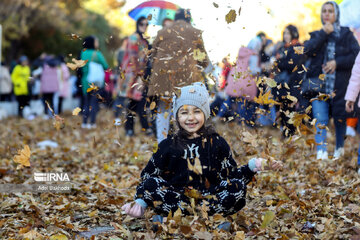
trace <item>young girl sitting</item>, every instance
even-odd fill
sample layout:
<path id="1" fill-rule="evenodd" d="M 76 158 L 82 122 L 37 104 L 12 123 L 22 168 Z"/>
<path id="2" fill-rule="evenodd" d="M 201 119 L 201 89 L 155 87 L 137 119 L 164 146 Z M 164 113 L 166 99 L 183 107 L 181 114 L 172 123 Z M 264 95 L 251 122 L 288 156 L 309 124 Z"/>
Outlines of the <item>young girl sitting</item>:
<path id="1" fill-rule="evenodd" d="M 159 144 L 157 152 L 152 157 L 141 174 L 141 183 L 138 185 L 134 203 L 125 204 L 122 208 L 126 214 L 135 217 L 143 217 L 146 207 L 151 207 L 159 214 L 167 215 L 170 211 L 174 212 L 179 208 L 186 214 L 185 204 L 190 205 L 190 200 L 186 195 L 187 190 L 195 189 L 207 198 L 209 215 L 217 213 L 228 215 L 236 213 L 245 206 L 246 186 L 252 179 L 256 172 L 262 170 L 265 163 L 265 159 L 257 158 L 251 159 L 248 164 L 238 168 L 227 142 L 210 127 L 205 126 L 205 121 L 210 117 L 209 95 L 203 83 L 194 83 L 194 84 L 181 88 L 181 95 L 174 100 L 173 110 L 179 130 L 174 136 L 169 136 Z M 270 164 L 269 169 L 278 169 L 282 166 L 280 162 L 274 161 Z"/>

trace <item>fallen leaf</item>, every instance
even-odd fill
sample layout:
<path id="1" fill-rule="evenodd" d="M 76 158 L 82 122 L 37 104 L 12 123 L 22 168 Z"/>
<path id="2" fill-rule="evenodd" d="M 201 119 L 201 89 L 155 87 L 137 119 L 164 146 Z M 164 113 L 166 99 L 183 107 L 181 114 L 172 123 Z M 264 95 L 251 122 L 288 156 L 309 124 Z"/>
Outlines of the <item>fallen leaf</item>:
<path id="1" fill-rule="evenodd" d="M 68 237 L 66 235 L 62 234 L 55 234 L 57 235 L 52 235 L 50 238 L 50 240 L 68 240 Z"/>
<path id="2" fill-rule="evenodd" d="M 263 221 L 260 227 L 261 229 L 265 229 L 272 221 L 275 217 L 275 213 L 272 211 L 266 211 L 264 216 Z"/>
<path id="3" fill-rule="evenodd" d="M 18 165 L 17 169 L 20 169 L 24 167 L 29 167 L 30 165 L 30 157 L 31 153 L 30 149 L 28 145 L 26 145 L 25 144 L 24 149 L 18 151 L 18 155 L 15 155 L 13 160 L 14 160 L 15 163 L 19 163 L 21 165 Z"/>

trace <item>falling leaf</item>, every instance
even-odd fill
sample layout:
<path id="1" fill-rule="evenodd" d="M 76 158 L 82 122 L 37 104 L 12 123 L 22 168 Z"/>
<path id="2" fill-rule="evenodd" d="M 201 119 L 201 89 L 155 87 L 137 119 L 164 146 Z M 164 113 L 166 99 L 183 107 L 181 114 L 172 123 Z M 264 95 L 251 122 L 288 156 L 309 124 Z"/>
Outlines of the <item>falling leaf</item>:
<path id="1" fill-rule="evenodd" d="M 238 15 L 240 16 L 242 8 L 240 7 L 238 11 Z"/>
<path id="2" fill-rule="evenodd" d="M 277 86 L 277 84 L 275 80 L 271 78 L 266 78 L 266 83 L 269 87 L 273 88 Z"/>
<path id="3" fill-rule="evenodd" d="M 28 145 L 25 145 L 23 150 L 18 150 L 18 155 L 15 155 L 13 160 L 14 160 L 15 163 L 19 163 L 21 165 L 18 165 L 17 169 L 20 169 L 24 167 L 29 167 L 30 165 L 30 157 L 31 153 L 30 149 Z"/>
<path id="4" fill-rule="evenodd" d="M 151 110 L 155 109 L 156 105 L 156 102 L 151 102 L 150 106 L 150 110 Z"/>
<path id="5" fill-rule="evenodd" d="M 265 229 L 271 222 L 275 217 L 275 213 L 272 211 L 266 211 L 264 216 L 263 221 L 260 227 L 261 229 Z"/>
<path id="6" fill-rule="evenodd" d="M 267 91 L 265 94 L 261 93 L 260 92 L 259 96 L 254 98 L 254 102 L 258 103 L 262 105 L 272 104 L 279 105 L 280 103 L 273 100 L 271 96 L 270 95 L 270 91 Z"/>
<path id="7" fill-rule="evenodd" d="M 299 100 L 295 97 L 290 95 L 288 95 L 285 97 L 293 102 L 297 102 Z"/>
<path id="8" fill-rule="evenodd" d="M 193 54 L 193 58 L 197 61 L 204 61 L 206 58 L 206 54 L 205 52 L 201 52 L 200 49 L 194 49 Z"/>
<path id="9" fill-rule="evenodd" d="M 75 63 L 67 63 L 66 65 L 72 70 L 77 70 L 75 69 L 80 68 L 84 66 L 85 66 L 88 61 L 89 60 L 78 60 L 74 58 L 72 58 L 72 61 Z"/>
<path id="10" fill-rule="evenodd" d="M 153 16 L 151 15 L 153 14 L 149 14 L 147 17 L 147 20 L 151 21 Z"/>
<path id="11" fill-rule="evenodd" d="M 321 80 L 325 80 L 325 74 L 320 74 L 318 78 Z"/>
<path id="12" fill-rule="evenodd" d="M 214 7 L 217 8 L 220 6 L 214 2 L 213 3 Z"/>
<path id="13" fill-rule="evenodd" d="M 304 53 L 304 47 L 302 46 L 294 46 L 293 48 L 295 52 L 295 54 L 296 54 L 300 55 Z"/>
<path id="14" fill-rule="evenodd" d="M 302 64 L 302 68 L 303 68 L 306 73 L 307 71 L 306 67 Z"/>
<path id="15" fill-rule="evenodd" d="M 81 112 L 81 108 L 77 107 L 72 111 L 72 115 L 75 116 L 76 116 Z"/>
<path id="16" fill-rule="evenodd" d="M 226 14 L 225 19 L 228 24 L 234 22 L 235 22 L 236 18 L 236 11 L 232 9 L 227 13 L 229 14 Z"/>
<path id="17" fill-rule="evenodd" d="M 94 85 L 92 82 L 87 90 L 87 94 L 88 93 L 92 91 L 98 91 L 99 89 L 99 87 L 95 85 Z"/>

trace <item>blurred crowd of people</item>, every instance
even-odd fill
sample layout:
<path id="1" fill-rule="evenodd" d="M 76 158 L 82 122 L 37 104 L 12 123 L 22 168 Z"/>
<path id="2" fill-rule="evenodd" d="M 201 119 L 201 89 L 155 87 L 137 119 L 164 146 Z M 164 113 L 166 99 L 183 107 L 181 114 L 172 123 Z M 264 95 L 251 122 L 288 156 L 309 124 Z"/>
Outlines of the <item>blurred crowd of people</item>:
<path id="1" fill-rule="evenodd" d="M 126 136 L 135 136 L 134 120 L 138 114 L 142 129 L 148 135 L 155 135 L 159 143 L 167 137 L 170 127 L 172 97 L 177 94 L 177 89 L 195 82 L 203 81 L 213 95 L 211 110 L 214 122 L 224 119 L 231 121 L 237 121 L 250 127 L 271 126 L 280 128 L 285 138 L 296 134 L 296 128 L 292 119 L 295 114 L 306 114 L 311 119 L 316 119 L 316 127 L 317 159 L 328 159 L 326 129 L 331 116 L 334 120 L 336 139 L 336 146 L 332 157 L 337 158 L 343 156 L 345 135 L 355 135 L 356 115 L 352 105 L 345 100 L 354 102 L 356 99 L 345 98 L 352 69 L 359 51 L 359 45 L 352 32 L 348 27 L 339 26 L 339 7 L 335 2 L 329 1 L 322 6 L 321 13 L 322 28 L 311 33 L 311 38 L 303 43 L 299 41 L 299 33 L 295 25 L 289 25 L 283 30 L 282 41 L 274 43 L 261 31 L 247 45 L 240 48 L 235 63 L 231 63 L 227 57 L 220 64 L 212 65 L 206 52 L 202 38 L 202 32 L 192 26 L 190 10 L 178 9 L 174 20 L 164 19 L 163 26 L 151 45 L 144 35 L 149 24 L 145 15 L 136 21 L 136 31 L 124 39 L 117 55 L 117 67 L 111 70 L 99 48 L 97 37 L 91 36 L 84 39 L 83 48 L 79 58 L 87 61 L 86 65 L 78 70 L 76 75 L 72 76 L 62 57 L 43 54 L 30 65 L 26 56 L 20 57 L 17 65 L 8 72 L 5 66 L 1 67 L 0 97 L 3 102 L 15 98 L 19 104 L 19 116 L 23 116 L 30 99 L 42 99 L 46 116 L 51 116 L 49 109 L 56 109 L 57 113 L 61 113 L 63 99 L 74 94 L 82 97 L 81 106 L 83 118 L 82 128 L 96 128 L 96 116 L 99 110 L 99 101 L 114 110 L 114 123 L 117 127 L 124 123 Z M 99 82 L 95 82 L 90 77 L 97 75 L 95 64 L 101 66 L 104 72 L 104 78 Z M 54 97 L 58 98 L 58 106 L 54 106 Z M 349 107 L 345 109 L 347 103 Z"/>

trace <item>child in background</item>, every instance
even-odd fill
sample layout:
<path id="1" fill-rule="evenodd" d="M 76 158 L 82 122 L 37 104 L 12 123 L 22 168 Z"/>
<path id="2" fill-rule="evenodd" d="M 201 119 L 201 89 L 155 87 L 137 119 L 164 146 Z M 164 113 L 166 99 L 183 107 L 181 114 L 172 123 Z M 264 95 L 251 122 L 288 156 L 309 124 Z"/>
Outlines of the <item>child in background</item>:
<path id="1" fill-rule="evenodd" d="M 210 116 L 209 95 L 204 85 L 200 82 L 181 88 L 181 95 L 174 99 L 173 110 L 179 131 L 173 136 L 169 136 L 159 144 L 158 150 L 154 154 L 141 174 L 141 183 L 138 185 L 134 203 L 125 204 L 122 208 L 126 214 L 135 217 L 142 217 L 147 207 L 153 208 L 157 214 L 168 215 L 171 210 L 172 214 L 179 208 L 186 214 L 186 205 L 190 207 L 190 198 L 186 195 L 187 190 L 194 189 L 207 198 L 210 215 L 217 213 L 228 215 L 236 213 L 245 206 L 246 186 L 252 179 L 256 172 L 262 170 L 266 160 L 259 158 L 253 158 L 245 165 L 238 168 L 227 142 L 209 126 L 204 125 Z M 281 168 L 281 162 L 273 161 L 269 167 L 274 170 Z M 162 216 L 156 215 L 152 218 L 154 222 L 162 222 Z"/>
<path id="2" fill-rule="evenodd" d="M 354 105 L 355 101 L 359 94 L 360 90 L 360 53 L 359 53 L 356 58 L 355 62 L 353 66 L 351 75 L 347 89 L 345 97 L 346 103 L 346 111 L 349 112 L 353 112 L 354 110 Z M 358 168 L 357 172 L 360 176 L 360 147 L 359 145 L 358 155 L 358 159 L 357 164 L 358 162 Z M 359 99 L 358 106 L 359 108 L 360 106 L 360 101 Z"/>

